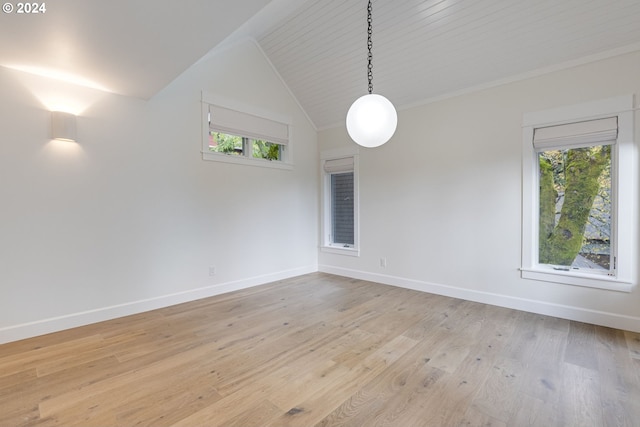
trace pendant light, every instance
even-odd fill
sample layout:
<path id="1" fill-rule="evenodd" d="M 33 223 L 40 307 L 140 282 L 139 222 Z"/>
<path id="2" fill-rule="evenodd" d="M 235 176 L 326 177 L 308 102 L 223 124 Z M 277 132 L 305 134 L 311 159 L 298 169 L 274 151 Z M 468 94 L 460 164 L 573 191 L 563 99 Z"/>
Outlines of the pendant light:
<path id="1" fill-rule="evenodd" d="M 373 94 L 372 73 L 372 5 L 371 0 L 369 0 L 367 8 L 368 38 L 367 37 L 368 57 L 368 94 L 360 97 L 354 102 L 348 111 L 346 119 L 346 124 L 348 133 L 353 140 L 361 146 L 370 148 L 377 147 L 387 142 L 393 135 L 396 129 L 397 123 L 397 114 L 393 105 L 388 99 L 381 95 Z"/>

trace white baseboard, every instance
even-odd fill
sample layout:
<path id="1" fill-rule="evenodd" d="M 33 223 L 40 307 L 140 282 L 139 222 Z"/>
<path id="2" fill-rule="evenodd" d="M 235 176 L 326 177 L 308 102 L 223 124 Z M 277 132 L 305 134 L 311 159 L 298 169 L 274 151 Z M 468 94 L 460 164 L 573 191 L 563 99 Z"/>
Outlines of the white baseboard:
<path id="1" fill-rule="evenodd" d="M 0 328 L 0 344 L 11 342 L 72 328 L 139 313 L 213 296 L 319 271 L 327 273 L 425 292 L 519 310 L 636 332 L 640 332 L 640 317 L 629 316 L 552 303 L 472 290 L 393 276 L 323 265 L 303 267 L 210 286 L 177 293 L 51 318 L 28 323 Z"/>
<path id="2" fill-rule="evenodd" d="M 170 306 L 247 288 L 302 275 L 318 271 L 317 266 L 313 265 L 249 278 L 200 288 L 127 303 L 50 318 L 23 324 L 0 328 L 0 344 L 11 342 L 99 322 Z"/>
<path id="3" fill-rule="evenodd" d="M 324 265 L 319 265 L 319 271 L 357 279 L 364 280 L 415 290 L 508 308 L 603 326 L 636 332 L 640 332 L 640 317 L 623 315 L 577 307 L 509 296 L 461 288 L 399 277 Z"/>

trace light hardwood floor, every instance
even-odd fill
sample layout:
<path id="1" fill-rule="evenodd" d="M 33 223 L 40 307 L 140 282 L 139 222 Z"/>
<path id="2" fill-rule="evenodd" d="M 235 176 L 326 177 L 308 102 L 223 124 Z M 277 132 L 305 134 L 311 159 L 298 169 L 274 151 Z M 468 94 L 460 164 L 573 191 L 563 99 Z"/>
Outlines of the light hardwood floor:
<path id="1" fill-rule="evenodd" d="M 0 346 L 0 426 L 383 426 L 640 426 L 640 334 L 611 329 L 319 273 L 315 273 L 280 282 L 124 318 Z"/>

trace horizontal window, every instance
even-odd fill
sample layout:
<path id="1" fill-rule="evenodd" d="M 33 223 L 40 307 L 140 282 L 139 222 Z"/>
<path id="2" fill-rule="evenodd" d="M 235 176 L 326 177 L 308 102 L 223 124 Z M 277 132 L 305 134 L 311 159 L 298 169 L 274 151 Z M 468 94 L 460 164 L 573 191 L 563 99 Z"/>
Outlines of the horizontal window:
<path id="1" fill-rule="evenodd" d="M 291 169 L 292 165 L 291 145 L 289 140 L 290 132 L 290 127 L 286 118 L 232 101 L 222 99 L 208 95 L 203 92 L 203 159 L 233 163 L 287 169 Z"/>
<path id="2" fill-rule="evenodd" d="M 222 133 L 214 131 L 209 131 L 209 150 L 214 153 L 224 154 L 234 156 L 242 156 L 273 161 L 281 161 L 284 148 L 282 145 L 262 140 L 257 140 L 241 136 Z"/>

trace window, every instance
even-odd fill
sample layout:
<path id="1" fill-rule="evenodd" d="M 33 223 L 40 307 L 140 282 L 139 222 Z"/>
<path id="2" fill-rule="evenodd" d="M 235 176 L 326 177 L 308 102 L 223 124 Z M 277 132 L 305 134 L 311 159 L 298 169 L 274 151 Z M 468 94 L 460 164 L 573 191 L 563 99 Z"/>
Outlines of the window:
<path id="1" fill-rule="evenodd" d="M 260 159 L 282 161 L 283 145 L 266 141 L 253 139 L 245 137 L 218 132 L 211 130 L 209 132 L 209 150 L 212 152 L 230 155 L 245 156 Z"/>
<path id="2" fill-rule="evenodd" d="M 330 238 L 333 244 L 341 245 L 344 247 L 354 247 L 354 174 L 351 170 L 350 172 L 334 173 L 329 174 L 330 178 L 331 204 L 331 216 L 332 220 Z"/>
<path id="3" fill-rule="evenodd" d="M 533 145 L 538 158 L 536 174 L 538 178 L 538 263 L 559 270 L 588 270 L 592 273 L 615 275 L 615 246 L 611 245 L 612 220 L 615 216 L 611 200 L 613 195 L 611 182 L 612 162 L 617 135 L 617 117 L 534 129 Z"/>
<path id="4" fill-rule="evenodd" d="M 333 150 L 322 153 L 323 189 L 324 194 L 323 205 L 323 250 L 325 251 L 350 255 L 359 255 L 358 240 L 358 182 L 357 177 L 358 161 L 357 151 L 347 150 Z"/>
<path id="5" fill-rule="evenodd" d="M 289 143 L 290 131 L 289 120 L 276 114 L 264 111 L 232 101 L 211 96 L 203 92 L 203 159 L 261 166 L 291 169 L 291 148 Z"/>
<path id="6" fill-rule="evenodd" d="M 522 278 L 625 291 L 629 291 L 632 285 L 634 252 L 633 236 L 635 232 L 633 173 L 634 155 L 632 97 L 621 97 L 592 103 L 525 115 L 523 133 L 523 227 Z"/>

